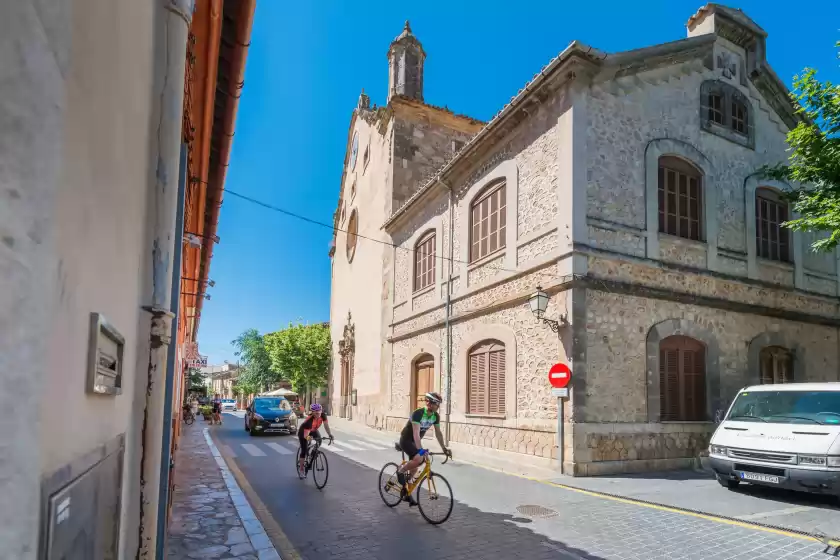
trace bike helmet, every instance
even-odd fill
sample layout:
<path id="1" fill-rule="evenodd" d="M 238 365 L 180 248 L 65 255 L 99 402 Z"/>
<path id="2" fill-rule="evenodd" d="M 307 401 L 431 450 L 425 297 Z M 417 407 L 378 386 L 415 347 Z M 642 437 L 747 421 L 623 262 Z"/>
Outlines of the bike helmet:
<path id="1" fill-rule="evenodd" d="M 439 404 L 442 402 L 442 398 L 439 393 L 433 392 L 429 392 L 425 394 L 425 398 L 427 401 Z"/>
<path id="2" fill-rule="evenodd" d="M 313 412 L 322 412 L 323 409 L 320 403 L 314 403 L 310 406 L 310 410 Z"/>

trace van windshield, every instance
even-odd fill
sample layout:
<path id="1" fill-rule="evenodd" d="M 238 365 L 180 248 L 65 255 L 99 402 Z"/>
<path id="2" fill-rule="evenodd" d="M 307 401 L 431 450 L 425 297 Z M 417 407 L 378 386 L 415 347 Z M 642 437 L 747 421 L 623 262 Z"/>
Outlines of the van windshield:
<path id="1" fill-rule="evenodd" d="M 759 391 L 751 392 L 747 391 L 739 394 L 729 412 L 727 420 L 779 423 L 826 424 L 840 424 L 840 392 L 818 391 Z"/>

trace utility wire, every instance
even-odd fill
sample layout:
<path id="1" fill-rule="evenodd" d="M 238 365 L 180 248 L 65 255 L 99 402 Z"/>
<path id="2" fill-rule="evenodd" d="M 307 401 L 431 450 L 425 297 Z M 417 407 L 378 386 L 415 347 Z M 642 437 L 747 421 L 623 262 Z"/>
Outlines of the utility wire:
<path id="1" fill-rule="evenodd" d="M 240 193 L 231 190 L 227 188 L 222 188 L 225 193 L 259 206 L 305 222 L 327 228 L 333 231 L 337 231 L 386 246 L 413 253 L 414 249 L 401 246 L 391 242 L 362 235 L 358 233 L 351 233 L 345 229 L 301 215 Z M 434 258 L 438 260 L 464 264 L 468 265 L 473 263 L 459 259 L 436 255 Z M 487 268 L 505 272 L 520 273 L 520 270 L 506 268 L 502 267 L 487 265 Z M 544 276 L 556 280 L 558 276 L 556 273 L 552 273 L 536 272 L 540 276 Z"/>

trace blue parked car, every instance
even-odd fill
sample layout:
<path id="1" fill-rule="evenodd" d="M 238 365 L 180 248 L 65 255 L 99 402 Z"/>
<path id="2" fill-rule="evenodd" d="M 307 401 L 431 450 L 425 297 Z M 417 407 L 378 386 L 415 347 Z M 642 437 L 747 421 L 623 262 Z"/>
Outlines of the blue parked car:
<path id="1" fill-rule="evenodd" d="M 291 434 L 297 431 L 297 417 L 293 410 L 290 402 L 285 397 L 256 397 L 246 409 L 245 422 L 245 430 L 249 432 L 252 437 L 262 433 L 282 433 Z"/>

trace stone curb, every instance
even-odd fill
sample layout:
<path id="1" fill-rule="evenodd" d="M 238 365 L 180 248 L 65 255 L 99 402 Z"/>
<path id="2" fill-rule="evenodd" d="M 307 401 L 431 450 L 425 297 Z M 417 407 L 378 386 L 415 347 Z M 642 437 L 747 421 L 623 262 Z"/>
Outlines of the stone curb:
<path id="1" fill-rule="evenodd" d="M 250 542 L 257 554 L 259 560 L 283 560 L 272 544 L 265 530 L 228 467 L 224 459 L 209 434 L 209 428 L 205 427 L 203 431 L 203 435 L 220 470 L 232 501 L 242 522 Z"/>

